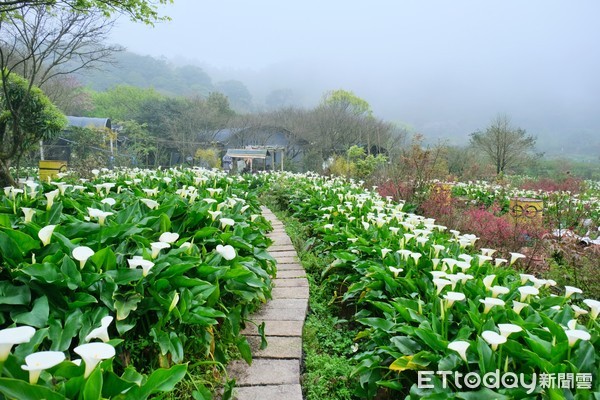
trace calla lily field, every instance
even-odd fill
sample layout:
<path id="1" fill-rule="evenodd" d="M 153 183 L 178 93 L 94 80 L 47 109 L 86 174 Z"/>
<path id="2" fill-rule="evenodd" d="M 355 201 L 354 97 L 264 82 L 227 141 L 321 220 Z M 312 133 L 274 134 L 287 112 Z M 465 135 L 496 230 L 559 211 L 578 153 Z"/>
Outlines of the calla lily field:
<path id="1" fill-rule="evenodd" d="M 0 327 L 0 398 L 39 399 L 142 399 L 174 391 L 193 368 L 209 368 L 225 388 L 194 380 L 191 395 L 194 399 L 230 398 L 233 381 L 228 379 L 224 366 L 235 356 L 252 363 L 250 344 L 240 331 L 251 322 L 249 315 L 269 300 L 277 266 L 268 252 L 270 223 L 261 216 L 261 196 L 267 193 L 272 203 L 301 223 L 310 234 L 305 246 L 327 263 L 319 273 L 324 282 L 336 288 L 331 302 L 339 304 L 356 333 L 346 361 L 352 366 L 353 398 L 376 399 L 447 399 L 598 398 L 600 391 L 600 303 L 576 287 L 559 287 L 555 281 L 523 272 L 520 265 L 526 255 L 476 247 L 478 236 L 439 225 L 435 220 L 406 211 L 405 205 L 349 179 L 324 177 L 316 174 L 277 173 L 236 176 L 214 170 L 177 168 L 166 170 L 97 170 L 92 180 L 79 180 L 67 174 L 50 182 L 27 182 L 23 189 L 6 188 L 0 202 Z M 421 385 L 424 371 L 483 374 L 496 372 L 522 376 L 528 386 L 511 385 L 465 389 L 435 372 Z M 564 374 L 586 378 L 568 387 L 548 387 L 538 378 L 545 374 Z M 473 185 L 454 187 L 464 195 L 475 198 Z"/>
<path id="2" fill-rule="evenodd" d="M 207 365 L 225 376 L 224 367 L 233 351 L 250 363 L 250 345 L 240 331 L 247 323 L 248 314 L 270 298 L 271 280 L 275 272 L 274 260 L 265 250 L 271 241 L 265 236 L 271 225 L 261 217 L 256 191 L 248 189 L 253 181 L 240 177 L 230 177 L 218 171 L 173 169 L 165 171 L 127 170 L 98 172 L 92 181 L 73 180 L 68 175 L 49 183 L 27 182 L 26 190 L 7 188 L 0 202 L 0 325 L 7 328 L 0 330 L 0 397 L 24 399 L 141 399 L 173 390 L 189 369 Z M 210 398 L 216 390 L 198 382 L 193 393 L 194 398 Z M 234 384 L 225 378 L 225 386 Z"/>

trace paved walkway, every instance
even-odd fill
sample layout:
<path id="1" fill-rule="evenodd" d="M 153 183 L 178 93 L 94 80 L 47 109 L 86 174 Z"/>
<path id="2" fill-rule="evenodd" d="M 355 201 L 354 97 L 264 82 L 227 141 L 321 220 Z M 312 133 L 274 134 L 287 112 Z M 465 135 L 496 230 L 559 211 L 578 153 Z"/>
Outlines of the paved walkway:
<path id="1" fill-rule="evenodd" d="M 249 367 L 242 359 L 231 363 L 228 369 L 230 376 L 236 379 L 235 397 L 239 400 L 303 400 L 300 384 L 300 366 L 302 355 L 302 331 L 308 305 L 309 289 L 304 269 L 298 260 L 296 252 L 289 237 L 285 232 L 283 225 L 269 209 L 263 207 L 263 216 L 269 220 L 275 229 L 268 235 L 274 242 L 268 250 L 277 262 L 277 276 L 274 280 L 273 298 L 255 314 L 250 318 L 260 325 L 264 321 L 268 347 L 260 351 L 260 337 L 254 325 L 249 326 L 243 333 L 247 335 L 252 348 L 253 361 Z"/>

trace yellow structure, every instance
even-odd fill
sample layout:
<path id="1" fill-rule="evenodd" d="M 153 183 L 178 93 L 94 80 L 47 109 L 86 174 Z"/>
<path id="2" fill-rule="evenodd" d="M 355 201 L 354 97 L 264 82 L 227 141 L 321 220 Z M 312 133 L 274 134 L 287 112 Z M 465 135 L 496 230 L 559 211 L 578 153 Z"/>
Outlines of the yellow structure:
<path id="1" fill-rule="evenodd" d="M 48 181 L 56 177 L 59 172 L 67 172 L 67 162 L 59 160 L 41 160 L 39 163 L 39 169 L 40 181 Z"/>
<path id="2" fill-rule="evenodd" d="M 537 219 L 541 219 L 543 214 L 543 201 L 539 199 L 536 199 L 519 197 L 511 199 L 509 204 L 510 210 L 510 214 L 518 221 L 524 221 Z"/>

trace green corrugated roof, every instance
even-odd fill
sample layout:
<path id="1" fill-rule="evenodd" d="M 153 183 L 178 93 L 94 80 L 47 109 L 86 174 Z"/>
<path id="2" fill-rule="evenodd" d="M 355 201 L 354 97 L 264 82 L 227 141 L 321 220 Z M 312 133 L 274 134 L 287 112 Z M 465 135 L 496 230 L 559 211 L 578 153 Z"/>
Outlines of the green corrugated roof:
<path id="1" fill-rule="evenodd" d="M 261 158 L 263 159 L 267 157 L 267 149 L 228 149 L 226 155 L 235 158 Z"/>

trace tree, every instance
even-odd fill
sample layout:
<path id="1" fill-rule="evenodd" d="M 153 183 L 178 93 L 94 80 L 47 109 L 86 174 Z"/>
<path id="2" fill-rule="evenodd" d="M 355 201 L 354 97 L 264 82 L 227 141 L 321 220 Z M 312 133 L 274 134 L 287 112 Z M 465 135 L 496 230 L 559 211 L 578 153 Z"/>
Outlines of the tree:
<path id="1" fill-rule="evenodd" d="M 66 118 L 50 101 L 39 88 L 33 86 L 25 79 L 15 74 L 11 74 L 8 78 L 4 78 L 1 83 L 3 89 L 0 93 L 0 186 L 14 185 L 14 181 L 10 173 L 10 167 L 14 163 L 18 169 L 20 160 L 24 153 L 41 140 L 50 139 L 62 130 L 67 124 Z"/>
<path id="2" fill-rule="evenodd" d="M 227 96 L 232 108 L 237 111 L 250 111 L 252 107 L 252 97 L 246 86 L 241 82 L 237 80 L 229 80 L 220 82 L 215 85 L 215 90 Z"/>
<path id="3" fill-rule="evenodd" d="M 0 17 L 4 17 L 6 14 L 32 7 L 55 7 L 60 6 L 67 7 L 76 12 L 86 12 L 96 10 L 100 11 L 105 17 L 109 17 L 115 14 L 124 14 L 129 16 L 132 20 L 150 24 L 169 18 L 160 16 L 157 10 L 158 5 L 172 4 L 174 0 L 2 0 L 0 3 Z"/>
<path id="4" fill-rule="evenodd" d="M 511 126 L 510 118 L 505 115 L 498 115 L 484 132 L 479 131 L 472 133 L 470 141 L 471 145 L 480 150 L 495 166 L 497 174 L 503 173 L 507 168 L 516 166 L 526 159 L 530 151 L 534 149 L 536 142 L 536 138 L 527 134 L 525 130 Z"/>
<path id="5" fill-rule="evenodd" d="M 108 46 L 104 44 L 114 23 L 106 19 L 100 11 L 92 11 L 84 13 L 74 13 L 71 9 L 63 7 L 48 8 L 40 6 L 21 9 L 0 19 L 0 27 L 2 34 L 0 41 L 0 66 L 3 78 L 14 71 L 42 89 L 50 81 L 70 74 L 81 69 L 93 67 L 111 61 L 110 56 L 121 48 L 114 46 Z"/>

